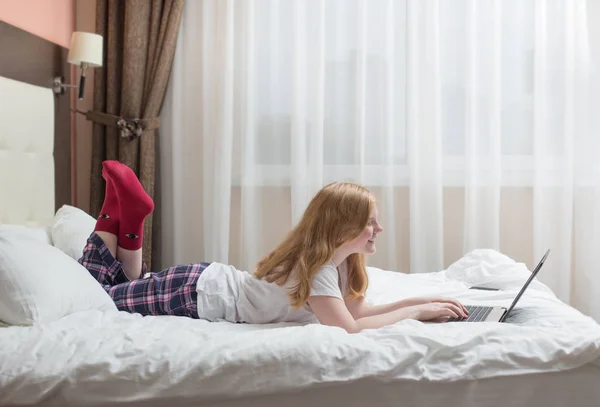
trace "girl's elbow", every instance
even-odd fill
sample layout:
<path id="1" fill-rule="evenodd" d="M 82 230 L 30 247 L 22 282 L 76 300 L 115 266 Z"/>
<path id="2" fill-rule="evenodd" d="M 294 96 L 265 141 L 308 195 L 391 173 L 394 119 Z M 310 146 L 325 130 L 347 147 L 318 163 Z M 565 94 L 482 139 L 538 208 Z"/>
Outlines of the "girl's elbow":
<path id="1" fill-rule="evenodd" d="M 355 319 L 354 323 L 343 325 L 345 326 L 340 326 L 349 334 L 353 334 L 358 333 L 363 329 L 357 321 Z"/>
<path id="2" fill-rule="evenodd" d="M 349 334 L 359 333 L 362 329 L 362 328 L 359 323 L 355 320 L 350 323 L 339 323 L 341 322 L 335 323 L 336 322 L 330 323 L 325 323 L 325 324 L 321 322 L 322 325 L 326 325 L 335 327 L 340 328 L 344 330 Z"/>

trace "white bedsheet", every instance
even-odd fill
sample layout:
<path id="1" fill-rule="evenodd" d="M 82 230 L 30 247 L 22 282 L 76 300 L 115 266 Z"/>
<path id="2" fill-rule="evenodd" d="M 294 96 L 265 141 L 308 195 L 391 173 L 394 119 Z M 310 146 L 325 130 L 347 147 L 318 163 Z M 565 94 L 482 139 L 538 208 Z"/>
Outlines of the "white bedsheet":
<path id="1" fill-rule="evenodd" d="M 30 404 L 44 402 L 54 405 L 99 404 L 170 397 L 201 401 L 306 388 L 317 383 L 333 383 L 368 377 L 385 382 L 402 379 L 417 380 L 450 381 L 572 369 L 590 363 L 600 366 L 600 325 L 557 300 L 547 287 L 535 280 L 508 323 L 468 323 L 426 324 L 415 321 L 404 321 L 392 326 L 351 335 L 340 329 L 318 325 L 298 326 L 283 324 L 264 326 L 208 322 L 176 317 L 150 317 L 114 312 L 103 313 L 90 311 L 71 315 L 53 323 L 41 326 L 0 328 L 0 404 Z M 494 251 L 481 250 L 469 254 L 443 272 L 417 275 L 406 275 L 370 268 L 369 301 L 379 303 L 410 296 L 441 294 L 453 296 L 467 303 L 508 305 L 529 273 L 524 266 Z M 484 283 L 504 289 L 498 292 L 467 290 L 468 285 Z"/>

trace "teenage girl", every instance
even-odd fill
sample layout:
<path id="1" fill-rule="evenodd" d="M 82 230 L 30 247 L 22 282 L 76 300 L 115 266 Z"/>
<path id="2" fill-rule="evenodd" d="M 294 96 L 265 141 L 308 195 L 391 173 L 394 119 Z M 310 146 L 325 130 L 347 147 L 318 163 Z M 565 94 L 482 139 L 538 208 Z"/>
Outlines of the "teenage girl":
<path id="1" fill-rule="evenodd" d="M 374 197 L 365 187 L 350 183 L 332 183 L 320 190 L 311 201 L 298 224 L 273 251 L 259 262 L 253 274 L 219 263 L 198 263 L 174 266 L 157 273 L 148 273 L 142 261 L 142 239 L 144 218 L 154 210 L 154 204 L 130 168 L 116 161 L 104 161 L 102 174 L 106 182 L 105 200 L 93 232 L 87 242 L 80 263 L 88 269 L 113 299 L 119 310 L 149 315 L 175 315 L 217 321 L 221 320 L 259 324 L 281 322 L 317 323 L 340 327 L 351 333 L 382 327 L 406 319 L 441 322 L 453 317 L 467 317 L 467 311 L 457 300 L 442 297 L 406 299 L 383 305 L 369 305 L 364 298 L 368 283 L 364 256 L 375 254 L 377 235 L 382 232 Z"/>

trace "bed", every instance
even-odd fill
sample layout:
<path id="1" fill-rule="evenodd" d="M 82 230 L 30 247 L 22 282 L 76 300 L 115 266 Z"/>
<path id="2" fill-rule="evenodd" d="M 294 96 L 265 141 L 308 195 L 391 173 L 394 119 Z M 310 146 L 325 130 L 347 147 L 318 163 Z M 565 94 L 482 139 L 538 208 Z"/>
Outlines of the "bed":
<path id="1" fill-rule="evenodd" d="M 498 406 L 591 407 L 600 405 L 600 325 L 562 302 L 543 284 L 535 279 L 507 323 L 470 323 L 427 324 L 408 320 L 392 326 L 351 335 L 340 329 L 316 325 L 259 325 L 215 323 L 178 317 L 148 317 L 116 311 L 82 272 L 74 287 L 90 295 L 52 297 L 54 290 L 64 290 L 62 279 L 72 281 L 65 273 L 79 273 L 77 256 L 93 226 L 94 218 L 68 205 L 71 190 L 64 192 L 71 175 L 63 161 L 67 116 L 58 116 L 65 98 L 37 104 L 31 99 L 50 97 L 43 89 L 30 89 L 32 83 L 38 87 L 50 82 L 53 71 L 46 81 L 19 76 L 20 66 L 28 66 L 21 53 L 0 62 L 0 84 L 12 101 L 29 94 L 27 106 L 39 106 L 38 115 L 52 117 L 43 132 L 38 126 L 0 127 L 0 140 L 6 145 L 19 145 L 10 132 L 33 131 L 26 149 L 2 149 L 2 163 L 23 164 L 26 156 L 40 151 L 40 156 L 16 172 L 4 167 L 0 175 L 1 197 L 0 262 L 15 254 L 2 246 L 25 244 L 38 247 L 37 256 L 27 256 L 27 246 L 19 263 L 10 263 L 21 274 L 32 274 L 32 281 L 44 280 L 44 288 L 28 300 L 46 301 L 30 319 L 21 324 L 7 322 L 6 307 L 0 294 L 0 321 L 3 312 L 5 325 L 0 328 L 0 405 L 89 406 L 304 406 L 308 405 L 381 406 Z M 366 299 L 375 304 L 417 295 L 448 295 L 470 304 L 508 305 L 529 273 L 525 265 L 492 250 L 478 250 L 467 254 L 447 269 L 436 273 L 407 275 L 369 267 L 370 284 Z M 6 46 L 6 33 L 10 31 L 11 47 L 53 47 L 54 51 L 37 57 L 36 65 L 55 68 L 58 54 L 65 60 L 64 49 L 0 22 L 1 49 Z M 469 286 L 482 284 L 500 289 L 494 292 L 470 290 Z M 5 276 L 15 270 L 0 268 L 0 292 Z M 49 145 L 54 147 L 54 154 L 47 155 Z M 48 271 L 48 264 L 61 265 Z M 33 165 L 42 159 L 44 167 Z M 45 255 L 57 257 L 45 261 Z"/>

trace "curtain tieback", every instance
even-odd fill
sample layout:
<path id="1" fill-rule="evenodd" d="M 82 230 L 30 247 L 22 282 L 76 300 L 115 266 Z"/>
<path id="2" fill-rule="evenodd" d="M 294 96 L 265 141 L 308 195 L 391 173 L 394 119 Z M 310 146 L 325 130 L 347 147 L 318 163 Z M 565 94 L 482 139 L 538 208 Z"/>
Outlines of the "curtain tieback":
<path id="1" fill-rule="evenodd" d="M 108 126 L 113 126 L 118 128 L 120 132 L 120 137 L 128 140 L 132 140 L 140 137 L 144 131 L 157 129 L 160 125 L 160 119 L 158 118 L 143 119 L 133 118 L 126 118 L 97 111 L 90 111 L 84 112 L 79 110 L 75 110 L 79 113 L 84 115 L 86 119 L 94 122 Z"/>

